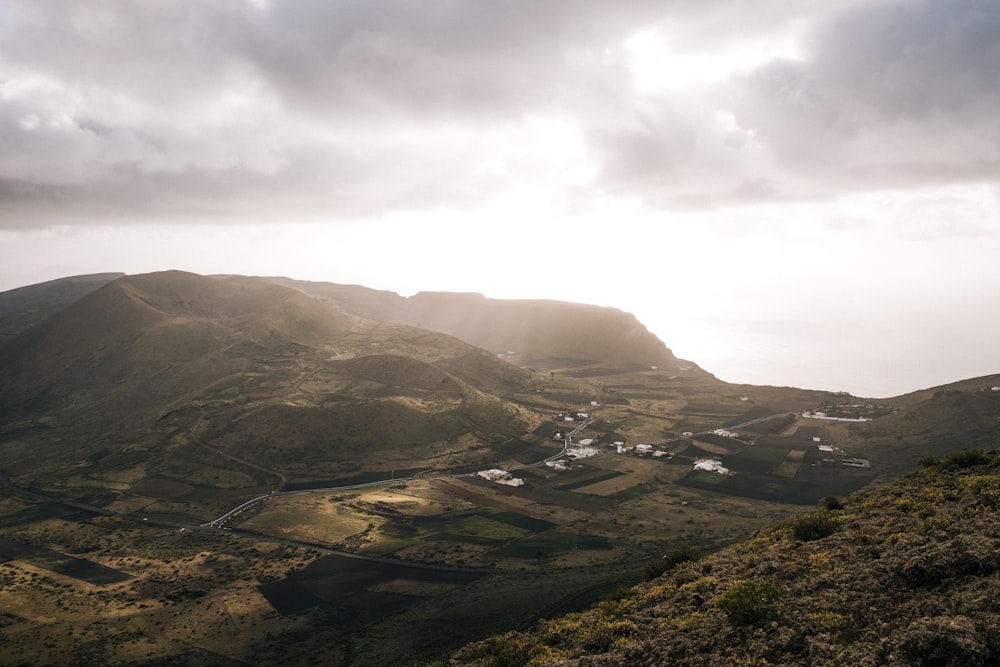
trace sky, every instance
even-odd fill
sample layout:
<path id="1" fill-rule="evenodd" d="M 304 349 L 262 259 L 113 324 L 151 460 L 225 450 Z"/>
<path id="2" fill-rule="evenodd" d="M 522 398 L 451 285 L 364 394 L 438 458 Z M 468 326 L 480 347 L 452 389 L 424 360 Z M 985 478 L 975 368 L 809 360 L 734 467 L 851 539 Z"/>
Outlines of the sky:
<path id="1" fill-rule="evenodd" d="M 993 0 L 705 0 L 698 2 L 303 0 L 5 0 L 0 6 L 0 291 L 73 274 L 181 269 L 206 274 L 273 275 L 363 285 L 409 295 L 422 290 L 472 291 L 496 298 L 549 298 L 617 307 L 633 313 L 678 355 L 731 382 L 799 386 L 880 398 L 1000 371 L 1000 4 Z"/>

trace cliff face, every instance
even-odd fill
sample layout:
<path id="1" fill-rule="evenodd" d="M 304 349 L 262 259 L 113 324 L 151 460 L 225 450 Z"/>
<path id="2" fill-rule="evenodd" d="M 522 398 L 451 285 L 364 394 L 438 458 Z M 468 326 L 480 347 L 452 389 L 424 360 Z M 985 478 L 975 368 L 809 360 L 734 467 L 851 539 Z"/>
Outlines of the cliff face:
<path id="1" fill-rule="evenodd" d="M 500 353 L 512 351 L 528 359 L 565 358 L 629 366 L 648 366 L 677 367 L 678 361 L 671 351 L 632 315 L 618 309 L 546 300 L 496 300 L 473 294 L 421 292 L 408 299 L 398 317 L 412 325 L 444 332 L 493 352 Z"/>
<path id="2" fill-rule="evenodd" d="M 528 363 L 534 360 L 565 359 L 624 367 L 655 366 L 668 369 L 693 363 L 679 361 L 667 346 L 648 330 L 632 315 L 618 309 L 550 300 L 507 300 L 491 299 L 475 293 L 421 292 L 408 298 L 389 292 L 370 289 L 359 286 L 297 281 L 281 278 L 271 278 L 275 282 L 298 289 L 328 302 L 347 312 L 370 319 L 405 324 L 444 333 L 497 354 L 515 352 L 519 361 Z"/>
<path id="3" fill-rule="evenodd" d="M 966 449 L 880 489 L 856 494 L 841 504 L 830 498 L 826 508 L 776 526 L 751 540 L 694 561 L 688 550 L 678 549 L 657 565 L 666 573 L 586 612 L 542 622 L 530 633 L 510 633 L 470 645 L 453 656 L 451 664 L 474 665 L 794 665 L 990 665 L 1000 661 L 1000 486 L 1000 453 Z"/>

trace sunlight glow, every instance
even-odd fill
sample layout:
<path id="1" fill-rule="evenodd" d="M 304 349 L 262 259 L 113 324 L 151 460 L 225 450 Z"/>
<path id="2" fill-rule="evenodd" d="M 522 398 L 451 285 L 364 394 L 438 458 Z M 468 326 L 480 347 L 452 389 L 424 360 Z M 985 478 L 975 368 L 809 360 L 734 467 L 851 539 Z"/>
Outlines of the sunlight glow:
<path id="1" fill-rule="evenodd" d="M 588 158 L 587 147 L 578 124 L 568 118 L 542 117 L 529 117 L 519 124 L 494 134 L 487 149 L 488 156 L 480 161 L 477 168 L 482 172 L 502 177 L 515 175 L 528 176 L 525 181 L 537 186 L 584 185 L 596 176 L 596 167 Z"/>
<path id="2" fill-rule="evenodd" d="M 659 27 L 638 32 L 626 41 L 625 48 L 630 56 L 635 88 L 640 92 L 675 91 L 695 86 L 720 82 L 737 73 L 753 70 L 775 60 L 804 60 L 804 53 L 791 36 L 756 40 L 733 45 L 718 51 L 706 52 L 685 52 L 672 49 L 670 38 Z"/>

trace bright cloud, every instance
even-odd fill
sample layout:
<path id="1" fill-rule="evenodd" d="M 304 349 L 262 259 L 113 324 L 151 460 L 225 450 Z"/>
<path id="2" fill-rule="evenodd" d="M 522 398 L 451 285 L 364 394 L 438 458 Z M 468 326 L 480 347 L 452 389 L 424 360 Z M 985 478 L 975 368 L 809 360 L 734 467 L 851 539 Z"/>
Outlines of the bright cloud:
<path id="1" fill-rule="evenodd" d="M 670 38 L 660 27 L 641 31 L 627 40 L 625 47 L 629 54 L 636 88 L 643 93 L 658 90 L 677 91 L 695 86 L 719 83 L 737 74 L 744 74 L 777 60 L 801 61 L 805 58 L 803 52 L 792 36 L 766 36 L 755 40 L 703 51 L 689 52 L 672 51 Z"/>

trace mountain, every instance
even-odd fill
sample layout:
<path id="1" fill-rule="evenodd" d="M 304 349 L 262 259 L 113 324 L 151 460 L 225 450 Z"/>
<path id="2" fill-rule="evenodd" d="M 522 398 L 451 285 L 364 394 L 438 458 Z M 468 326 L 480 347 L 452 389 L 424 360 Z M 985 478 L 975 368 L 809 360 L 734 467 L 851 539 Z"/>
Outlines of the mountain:
<path id="1" fill-rule="evenodd" d="M 18 333 L 0 344 L 0 570 L 5 603 L 0 619 L 0 662 L 96 664 L 391 664 L 430 661 L 457 650 L 448 664 L 494 665 L 741 664 L 994 664 L 1000 654 L 1000 622 L 996 607 L 1000 455 L 965 450 L 1000 447 L 1000 376 L 982 377 L 877 402 L 829 392 L 727 384 L 674 356 L 632 316 L 618 310 L 546 301 L 496 301 L 479 295 L 423 293 L 407 298 L 358 286 L 172 272 L 99 278 L 0 296 Z M 516 473 L 520 484 L 499 484 L 475 473 L 492 467 Z M 827 494 L 826 509 L 798 514 Z M 816 411 L 851 421 L 816 420 Z"/>
<path id="2" fill-rule="evenodd" d="M 340 311 L 370 320 L 403 324 L 448 334 L 496 354 L 514 353 L 514 358 L 522 365 L 558 360 L 626 367 L 657 366 L 661 368 L 696 367 L 693 362 L 678 360 L 666 345 L 650 332 L 632 315 L 618 309 L 550 300 L 504 300 L 487 298 L 480 294 L 466 293 L 420 292 L 408 298 L 393 292 L 358 286 L 270 277 L 266 280 L 323 300 Z M 65 278 L 0 293 L 0 339 L 9 338 L 52 315 L 94 290 L 125 275 L 118 272 Z"/>
<path id="3" fill-rule="evenodd" d="M 680 364 L 671 351 L 632 315 L 617 309 L 554 301 L 532 300 L 502 300 L 488 299 L 479 294 L 463 294 L 432 292 L 420 292 L 407 300 L 401 316 L 408 324 L 445 332 L 489 350 L 497 352 L 513 351 L 526 360 L 560 358 L 629 366 L 659 366 L 665 368 L 677 368 Z"/>
<path id="4" fill-rule="evenodd" d="M 8 342 L 0 351 L 0 393 L 8 406 L 32 406 L 41 403 L 66 407 L 78 405 L 112 415 L 120 413 L 139 418 L 158 414 L 165 402 L 176 400 L 244 367 L 248 350 L 260 351 L 277 337 L 284 346 L 296 340 L 311 344 L 349 328 L 352 317 L 319 307 L 299 293 L 261 281 L 242 279 L 218 281 L 176 271 L 121 278 L 83 297 L 62 311 Z"/>
<path id="5" fill-rule="evenodd" d="M 825 508 L 782 523 L 710 556 L 700 557 L 689 548 L 679 547 L 649 570 L 654 579 L 626 590 L 587 611 L 544 621 L 528 632 L 509 632 L 470 645 L 453 655 L 450 664 L 488 666 L 511 665 L 592 666 L 651 665 L 991 665 L 1000 661 L 1000 615 L 996 606 L 1000 582 L 1000 452 L 965 449 L 884 487 L 856 494 L 842 502 L 832 498 Z"/>
<path id="6" fill-rule="evenodd" d="M 491 299 L 475 293 L 420 292 L 409 298 L 390 292 L 361 287 L 271 278 L 275 282 L 313 295 L 361 317 L 400 323 L 449 334 L 476 346 L 498 354 L 510 353 L 523 366 L 562 360 L 611 366 L 677 368 L 695 364 L 678 360 L 666 345 L 650 332 L 631 314 L 612 308 L 548 300 L 507 300 Z"/>
<path id="7" fill-rule="evenodd" d="M 121 273 L 102 273 L 63 278 L 11 290 L 0 293 L 0 342 L 25 330 L 60 311 L 70 304 L 104 285 L 125 275 Z"/>
<path id="8" fill-rule="evenodd" d="M 196 478 L 208 486 L 258 487 L 274 479 L 330 477 L 347 470 L 404 467 L 409 459 L 423 460 L 430 449 L 452 441 L 456 462 L 477 438 L 506 438 L 523 432 L 522 420 L 531 416 L 499 395 L 529 381 L 529 374 L 486 352 L 442 334 L 359 318 L 298 291 L 261 279 L 238 277 L 219 279 L 174 271 L 120 278 L 105 285 L 0 346 L 0 439 L 15 464 L 4 469 L 28 482 L 82 464 L 92 484 L 108 483 L 110 471 L 128 468 L 130 484 L 149 478 Z M 385 449 L 409 449 L 387 462 Z M 242 461 L 242 473 L 225 471 Z"/>

